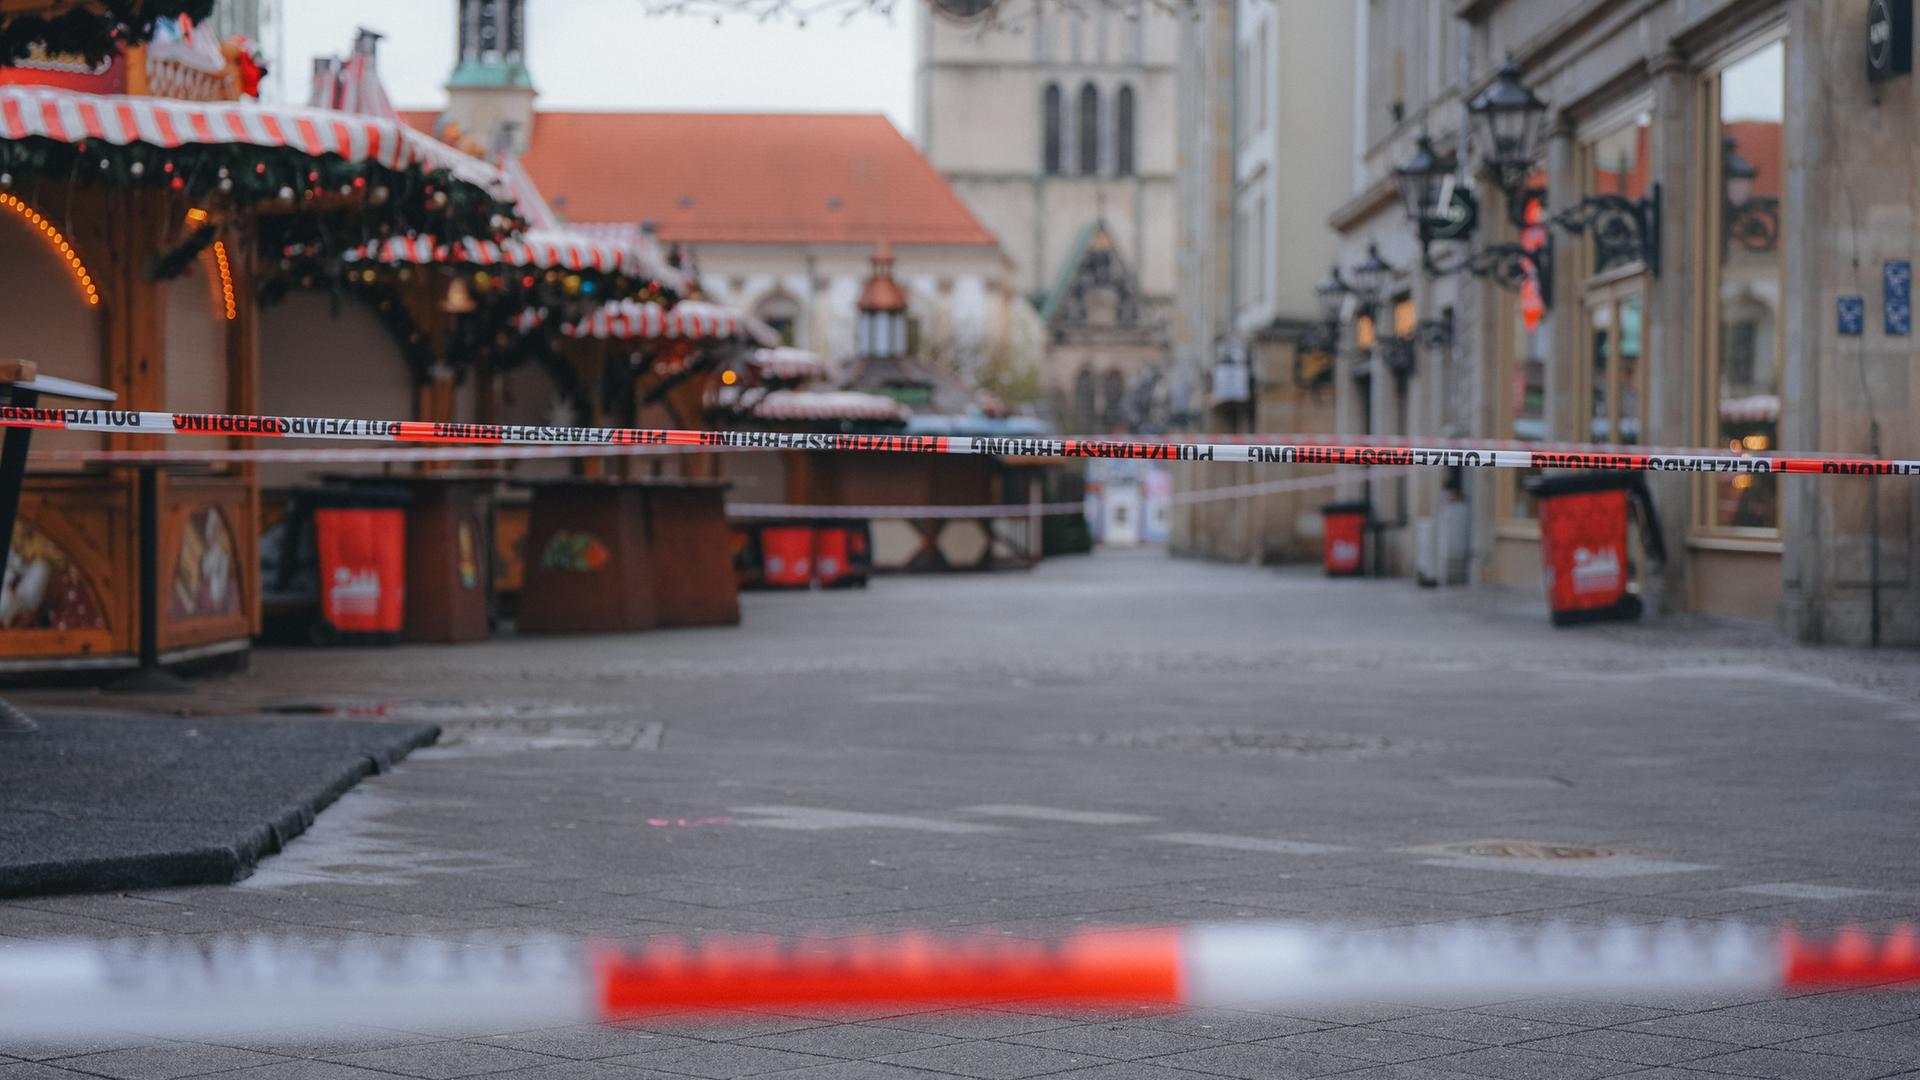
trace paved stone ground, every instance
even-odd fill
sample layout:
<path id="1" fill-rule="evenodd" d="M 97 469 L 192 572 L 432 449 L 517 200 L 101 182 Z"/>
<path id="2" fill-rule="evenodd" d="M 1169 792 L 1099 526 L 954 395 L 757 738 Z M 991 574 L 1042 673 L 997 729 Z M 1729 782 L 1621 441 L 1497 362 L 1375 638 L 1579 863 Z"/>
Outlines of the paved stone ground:
<path id="1" fill-rule="evenodd" d="M 1793 648 L 1762 628 L 1700 620 L 1551 631 L 1536 599 L 1179 562 L 1145 553 L 1056 561 L 1029 575 L 879 581 L 867 592 L 750 596 L 745 628 L 614 638 L 506 641 L 468 647 L 264 653 L 253 669 L 167 707 L 240 714 L 279 704 L 388 703 L 382 716 L 443 721 L 447 740 L 349 793 L 243 885 L 0 903 L 5 939 L 269 931 L 448 938 L 531 929 L 613 938 L 702 929 L 828 934 L 908 927 L 1037 936 L 1093 925 L 1263 918 L 1338 920 L 1367 927 L 1472 920 L 1648 923 L 1670 918 L 1881 927 L 1920 915 L 1919 790 L 1920 666 L 1913 655 Z M 1920 1070 L 1920 990 L 1781 998 L 1685 999 L 1659 993 L 1493 1002 L 1440 1011 L 1387 1003 L 1326 1011 L 1076 1014 L 1026 1008 L 829 1015 L 742 1014 L 720 1023 L 521 1031 L 352 1029 L 331 1036 L 195 1045 L 116 1037 L 85 1045 L 0 1045 L 0 1080 L 103 1077 L 718 1078 L 770 1074 L 785 1080 L 1001 1080 L 1069 1074 L 1079 1080 L 1584 1078 L 1879 1078 Z M 1625 854 L 1595 861 L 1500 858 L 1413 850 L 1488 838 L 1605 847 Z M 25 695 L 40 707 L 101 707 L 91 694 Z"/>

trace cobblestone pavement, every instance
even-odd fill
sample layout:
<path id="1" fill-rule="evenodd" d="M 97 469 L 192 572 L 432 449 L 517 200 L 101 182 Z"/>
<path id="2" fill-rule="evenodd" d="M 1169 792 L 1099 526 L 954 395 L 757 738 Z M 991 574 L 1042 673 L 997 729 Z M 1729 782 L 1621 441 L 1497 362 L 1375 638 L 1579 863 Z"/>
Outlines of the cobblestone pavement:
<path id="1" fill-rule="evenodd" d="M 1920 680 L 1915 655 L 1791 647 L 1766 629 L 1694 618 L 1553 632 L 1537 599 L 1175 561 L 1147 553 L 1054 561 L 1029 574 L 882 580 L 867 591 L 749 596 L 742 629 L 446 647 L 261 653 L 252 671 L 155 704 L 213 714 L 321 706 L 444 724 L 448 739 L 351 792 L 243 885 L 0 902 L 0 940 L 262 931 L 453 938 L 520 929 L 614 938 L 697 930 L 838 934 L 909 927 L 1034 937 L 1095 925 L 1279 918 L 1379 927 L 1459 920 L 1588 925 L 1681 918 L 1882 928 L 1920 915 L 1920 860 L 1914 855 Z M 669 1021 L 545 1030 L 362 1030 L 204 1046 L 116 1036 L 82 1044 L 0 1044 L 0 1080 L 102 1077 L 714 1078 L 777 1074 L 781 1080 L 1001 1080 L 1069 1074 L 1079 1080 L 1585 1078 L 1877 1078 L 1920 1070 L 1920 990 L 1692 1000 L 1649 991 L 1592 1000 L 1485 1001 L 1446 1011 L 1385 1003 L 1335 1010 L 1072 1013 L 1005 1005 L 977 1012 L 754 1013 L 689 1028 Z M 1601 847 L 1628 854 L 1578 863 L 1412 850 L 1487 839 Z M 128 704 L 67 690 L 20 696 L 37 707 Z"/>

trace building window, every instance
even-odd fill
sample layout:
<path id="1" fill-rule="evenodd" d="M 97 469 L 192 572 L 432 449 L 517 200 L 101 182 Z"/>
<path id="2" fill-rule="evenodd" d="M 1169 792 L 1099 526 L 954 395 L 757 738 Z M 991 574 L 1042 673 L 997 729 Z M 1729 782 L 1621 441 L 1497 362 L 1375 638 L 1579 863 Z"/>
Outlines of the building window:
<path id="1" fill-rule="evenodd" d="M 1049 83 L 1044 91 L 1043 110 L 1043 162 L 1045 174 L 1058 176 L 1063 170 L 1064 104 L 1061 89 L 1057 83 Z"/>
<path id="2" fill-rule="evenodd" d="M 1573 437 L 1604 443 L 1638 444 L 1645 440 L 1643 405 L 1647 375 L 1643 356 L 1645 275 L 1639 272 L 1643 254 L 1634 243 L 1610 243 L 1597 232 L 1582 243 L 1588 280 L 1583 303 L 1584 337 L 1581 349 L 1585 357 L 1571 373 L 1580 390 L 1579 421 L 1586 429 Z M 1642 200 L 1651 187 L 1651 113 L 1638 107 L 1622 121 L 1582 145 L 1580 173 L 1586 194 Z"/>
<path id="3" fill-rule="evenodd" d="M 1264 194 L 1256 201 L 1252 234 L 1249 241 L 1253 258 L 1252 299 L 1257 304 L 1267 300 L 1267 204 Z"/>
<path id="4" fill-rule="evenodd" d="M 1258 29 L 1254 44 L 1256 55 L 1254 66 L 1255 73 L 1253 98 L 1250 104 L 1252 119 L 1252 129 L 1256 134 L 1265 131 L 1267 112 L 1269 51 L 1268 46 L 1268 24 L 1263 20 Z"/>
<path id="5" fill-rule="evenodd" d="M 1643 442 L 1643 402 L 1647 375 L 1643 361 L 1643 296 L 1638 276 L 1626 282 L 1590 291 L 1586 297 L 1588 369 L 1586 375 L 1586 406 L 1583 413 L 1588 419 L 1588 440 L 1606 443 L 1635 444 Z"/>
<path id="6" fill-rule="evenodd" d="M 1710 339 L 1702 357 L 1707 410 L 1701 421 L 1707 444 L 1738 450 L 1762 451 L 1780 449 L 1783 262 L 1783 144 L 1786 91 L 1785 43 L 1777 38 L 1735 59 L 1709 77 L 1705 97 L 1708 104 L 1706 211 L 1707 329 Z M 1704 524 L 1713 529 L 1774 532 L 1779 524 L 1779 487 L 1773 474 L 1734 474 L 1705 477 Z"/>
<path id="7" fill-rule="evenodd" d="M 792 297 L 781 290 L 761 299 L 754 307 L 753 311 L 756 318 L 776 331 L 780 336 L 782 344 L 791 346 L 798 343 L 797 334 L 802 306 Z"/>
<path id="8" fill-rule="evenodd" d="M 1083 84 L 1079 94 L 1077 123 L 1078 129 L 1079 171 L 1082 175 L 1097 175 L 1099 171 L 1099 141 L 1100 109 L 1099 92 L 1092 82 Z"/>
<path id="9" fill-rule="evenodd" d="M 1631 200 L 1643 199 L 1649 193 L 1651 169 L 1650 155 L 1651 113 L 1641 110 L 1628 122 L 1595 138 L 1584 149 L 1587 194 L 1619 196 Z M 1588 265 L 1591 273 L 1602 274 L 1639 261 L 1639 251 L 1627 246 L 1611 246 L 1590 242 Z"/>
<path id="10" fill-rule="evenodd" d="M 1135 173 L 1135 94 L 1131 85 L 1124 85 L 1119 89 L 1116 99 L 1116 127 L 1115 138 L 1116 156 L 1115 173 L 1124 177 Z"/>

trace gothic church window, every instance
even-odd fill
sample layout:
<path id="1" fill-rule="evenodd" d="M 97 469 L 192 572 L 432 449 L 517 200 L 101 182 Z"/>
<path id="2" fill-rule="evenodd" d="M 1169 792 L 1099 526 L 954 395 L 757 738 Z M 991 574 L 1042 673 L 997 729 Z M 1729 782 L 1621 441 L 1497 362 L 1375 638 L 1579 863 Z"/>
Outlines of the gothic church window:
<path id="1" fill-rule="evenodd" d="M 1116 100 L 1115 139 L 1115 174 L 1122 176 L 1132 175 L 1135 171 L 1135 94 L 1131 85 L 1124 85 L 1119 89 Z"/>
<path id="2" fill-rule="evenodd" d="M 1062 91 L 1057 83 L 1049 83 L 1044 92 L 1043 113 L 1043 158 L 1044 172 L 1049 175 L 1057 175 L 1064 171 L 1063 146 L 1064 125 Z"/>
<path id="3" fill-rule="evenodd" d="M 1078 126 L 1079 172 L 1083 175 L 1097 175 L 1099 171 L 1100 155 L 1099 127 L 1100 123 L 1100 106 L 1099 91 L 1090 81 L 1082 85 L 1079 95 Z"/>

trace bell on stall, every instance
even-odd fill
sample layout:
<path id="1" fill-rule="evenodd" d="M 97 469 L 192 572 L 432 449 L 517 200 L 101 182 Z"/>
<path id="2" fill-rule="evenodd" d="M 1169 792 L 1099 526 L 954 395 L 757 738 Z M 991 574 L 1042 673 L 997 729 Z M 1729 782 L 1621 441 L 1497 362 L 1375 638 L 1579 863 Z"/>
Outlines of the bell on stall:
<path id="1" fill-rule="evenodd" d="M 451 282 L 445 299 L 440 306 L 446 312 L 457 315 L 470 313 L 477 309 L 464 278 L 456 277 Z"/>

